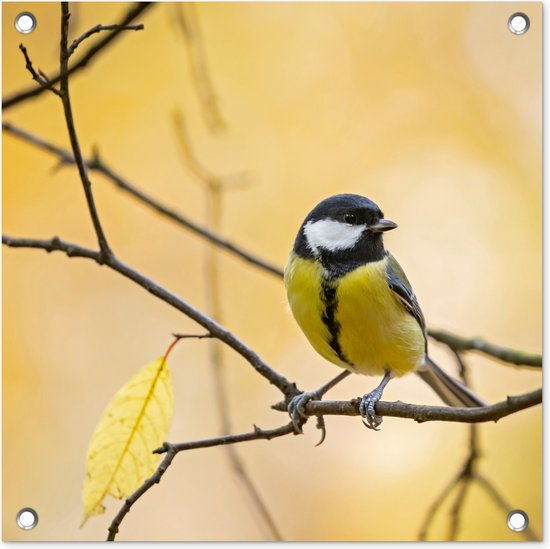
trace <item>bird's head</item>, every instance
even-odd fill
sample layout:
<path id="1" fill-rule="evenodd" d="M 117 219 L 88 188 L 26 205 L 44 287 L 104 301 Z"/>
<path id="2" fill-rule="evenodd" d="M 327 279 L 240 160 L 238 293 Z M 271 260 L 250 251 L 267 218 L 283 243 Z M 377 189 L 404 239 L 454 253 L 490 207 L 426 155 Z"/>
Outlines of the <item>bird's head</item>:
<path id="1" fill-rule="evenodd" d="M 299 255 L 333 257 L 337 260 L 339 255 L 343 260 L 351 254 L 368 261 L 382 258 L 377 256 L 383 253 L 382 233 L 398 227 L 395 222 L 385 219 L 381 210 L 374 202 L 362 196 L 353 194 L 339 194 L 330 197 L 319 203 L 308 215 L 301 226 L 295 245 L 295 250 Z"/>

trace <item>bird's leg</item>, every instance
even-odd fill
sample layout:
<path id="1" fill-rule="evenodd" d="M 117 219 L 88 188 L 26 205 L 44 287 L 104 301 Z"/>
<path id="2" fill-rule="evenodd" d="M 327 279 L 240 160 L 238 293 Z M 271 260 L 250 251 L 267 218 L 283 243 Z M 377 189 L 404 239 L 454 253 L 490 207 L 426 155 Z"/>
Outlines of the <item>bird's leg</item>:
<path id="1" fill-rule="evenodd" d="M 351 372 L 346 370 L 315 391 L 301 393 L 292 398 L 288 404 L 288 412 L 292 420 L 294 427 L 296 433 L 302 433 L 302 428 L 304 421 L 309 417 L 305 412 L 305 407 L 310 400 L 319 400 L 333 387 L 348 376 Z M 323 431 L 322 440 L 318 443 L 321 444 L 325 437 L 325 429 L 323 417 L 318 415 L 317 427 Z"/>
<path id="2" fill-rule="evenodd" d="M 377 430 L 383 420 L 382 416 L 377 416 L 375 412 L 375 404 L 381 399 L 384 389 L 388 383 L 394 376 L 393 372 L 386 370 L 384 377 L 378 386 L 372 391 L 362 397 L 359 408 L 361 416 L 367 420 L 362 422 L 370 429 Z"/>

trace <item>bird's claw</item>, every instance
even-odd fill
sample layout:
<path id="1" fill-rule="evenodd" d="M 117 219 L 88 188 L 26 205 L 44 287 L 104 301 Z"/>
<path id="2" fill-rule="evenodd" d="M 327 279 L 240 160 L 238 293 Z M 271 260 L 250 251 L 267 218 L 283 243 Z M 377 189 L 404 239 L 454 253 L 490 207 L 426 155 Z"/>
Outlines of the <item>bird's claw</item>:
<path id="1" fill-rule="evenodd" d="M 320 398 L 320 395 L 315 392 L 306 392 L 295 396 L 290 401 L 287 408 L 293 424 L 295 432 L 300 434 L 303 433 L 303 425 L 309 416 L 305 412 L 305 406 L 312 400 L 316 400 Z M 317 429 L 321 430 L 321 439 L 315 446 L 319 446 L 323 443 L 326 437 L 326 428 L 323 416 L 317 416 Z"/>
<path id="2" fill-rule="evenodd" d="M 377 388 L 362 397 L 359 407 L 359 411 L 363 419 L 363 424 L 368 428 L 376 431 L 380 430 L 379 427 L 383 421 L 383 418 L 375 414 L 375 406 L 382 396 L 382 391 Z"/>
<path id="3" fill-rule="evenodd" d="M 293 424 L 295 432 L 301 434 L 303 431 L 302 426 L 309 417 L 305 412 L 305 407 L 308 402 L 316 398 L 316 394 L 311 392 L 305 392 L 293 397 L 288 404 L 288 412 Z"/>
<path id="4" fill-rule="evenodd" d="M 321 430 L 321 438 L 317 444 L 315 445 L 316 447 L 321 445 L 324 441 L 326 437 L 326 428 L 325 421 L 323 416 L 317 416 L 317 423 L 316 425 L 317 429 Z"/>

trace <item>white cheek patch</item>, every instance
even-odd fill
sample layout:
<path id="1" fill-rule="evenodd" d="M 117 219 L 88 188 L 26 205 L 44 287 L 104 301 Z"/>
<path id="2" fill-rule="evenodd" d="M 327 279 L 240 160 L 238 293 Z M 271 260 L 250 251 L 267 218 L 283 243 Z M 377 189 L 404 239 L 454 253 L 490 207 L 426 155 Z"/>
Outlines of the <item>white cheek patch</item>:
<path id="1" fill-rule="evenodd" d="M 314 222 L 309 221 L 304 227 L 304 232 L 309 246 L 314 253 L 317 253 L 319 249 L 324 249 L 333 252 L 353 248 L 360 238 L 367 226 L 365 225 L 351 225 L 334 220 L 327 219 Z"/>

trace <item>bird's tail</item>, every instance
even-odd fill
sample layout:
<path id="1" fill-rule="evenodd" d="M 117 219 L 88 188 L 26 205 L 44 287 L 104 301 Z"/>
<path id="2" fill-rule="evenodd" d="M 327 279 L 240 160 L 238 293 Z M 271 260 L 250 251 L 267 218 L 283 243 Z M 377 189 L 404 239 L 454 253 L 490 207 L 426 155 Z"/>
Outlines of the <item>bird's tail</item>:
<path id="1" fill-rule="evenodd" d="M 475 407 L 484 406 L 487 404 L 482 400 L 472 391 L 463 384 L 456 380 L 444 371 L 427 356 L 425 366 L 419 368 L 416 372 L 435 392 L 447 405 L 455 407 Z"/>

